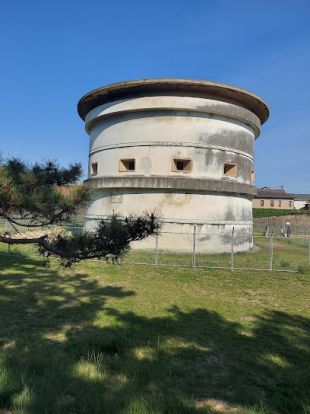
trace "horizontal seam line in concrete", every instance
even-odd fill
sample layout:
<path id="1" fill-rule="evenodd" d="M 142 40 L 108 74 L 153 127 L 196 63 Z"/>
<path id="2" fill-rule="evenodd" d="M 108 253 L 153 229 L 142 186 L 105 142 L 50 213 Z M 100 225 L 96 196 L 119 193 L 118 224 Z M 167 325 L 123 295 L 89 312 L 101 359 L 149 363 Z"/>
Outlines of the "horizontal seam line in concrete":
<path id="1" fill-rule="evenodd" d="M 167 104 L 157 106 L 154 102 L 149 104 L 145 103 L 139 106 L 139 104 L 135 105 L 137 99 L 133 99 L 132 101 L 114 101 L 112 105 L 107 106 L 103 104 L 92 109 L 87 115 L 84 122 L 87 124 L 100 116 L 129 111 L 147 111 L 151 110 L 168 111 L 194 112 L 208 114 L 213 114 L 226 115 L 246 122 L 255 125 L 259 130 L 261 127 L 261 123 L 259 117 L 250 110 L 235 104 L 225 102 L 225 106 L 218 107 L 219 101 L 215 101 L 217 106 L 214 108 L 214 99 L 210 102 L 208 99 L 204 99 L 200 104 L 196 103 L 196 106 L 190 103 L 186 105 L 174 105 L 170 102 Z M 165 97 L 161 96 L 160 99 L 172 98 L 183 99 L 180 97 Z M 125 105 L 129 105 L 133 102 L 133 106 L 129 107 Z M 144 99 L 148 97 L 140 97 L 139 99 Z"/>
<path id="2" fill-rule="evenodd" d="M 249 221 L 244 221 L 238 220 L 234 221 L 216 220 L 206 220 L 194 219 L 190 219 L 166 218 L 165 216 L 165 218 L 158 220 L 162 223 L 175 224 L 173 223 L 180 224 L 213 224 L 234 225 L 238 224 L 243 225 L 253 225 L 253 222 L 248 220 Z M 110 216 L 106 215 L 85 214 L 85 218 L 97 220 L 104 219 L 109 219 Z"/>
<path id="3" fill-rule="evenodd" d="M 107 145 L 99 147 L 89 152 L 89 156 L 102 151 L 111 150 L 119 148 L 146 146 L 154 147 L 157 146 L 166 146 L 171 147 L 175 146 L 180 147 L 180 146 L 198 148 L 205 149 L 209 149 L 235 153 L 241 156 L 248 158 L 253 161 L 253 156 L 243 151 L 229 147 L 219 146 L 215 145 L 201 144 L 197 144 L 189 142 L 183 142 L 177 141 L 179 142 L 169 141 L 158 141 L 148 142 L 131 142 L 119 144 Z"/>
<path id="4" fill-rule="evenodd" d="M 122 110 L 109 113 L 105 114 L 98 115 L 94 118 L 85 123 L 85 130 L 90 133 L 91 128 L 101 120 L 116 117 L 123 115 L 142 112 L 147 113 L 154 113 L 155 115 L 149 117 L 156 117 L 156 112 L 160 112 L 160 111 L 169 113 L 170 111 L 175 116 L 180 116 L 174 112 L 184 112 L 187 114 L 182 114 L 181 116 L 191 116 L 192 114 L 215 115 L 222 117 L 225 122 L 225 118 L 234 120 L 239 122 L 252 129 L 254 134 L 255 138 L 258 138 L 260 134 L 260 126 L 258 126 L 253 122 L 249 120 L 236 116 L 219 111 L 211 110 L 205 111 L 193 109 L 183 108 L 173 108 L 160 107 L 156 108 L 146 108 L 134 109 Z"/>

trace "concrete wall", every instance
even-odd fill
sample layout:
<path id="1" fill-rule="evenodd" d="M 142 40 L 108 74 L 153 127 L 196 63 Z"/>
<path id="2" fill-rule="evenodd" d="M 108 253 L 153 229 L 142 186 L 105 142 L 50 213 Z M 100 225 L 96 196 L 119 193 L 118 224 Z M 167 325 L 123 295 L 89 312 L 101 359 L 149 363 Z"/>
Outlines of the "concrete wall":
<path id="1" fill-rule="evenodd" d="M 261 235 L 266 233 L 266 228 L 268 227 L 270 232 L 272 232 L 276 235 L 280 235 L 281 226 L 282 226 L 289 222 L 292 231 L 291 236 L 293 237 L 296 235 L 305 235 L 310 238 L 310 214 L 303 214 L 299 215 L 288 215 L 275 217 L 254 218 L 254 228 L 255 234 Z"/>
<path id="2" fill-rule="evenodd" d="M 94 201 L 91 202 L 86 215 L 86 229 L 91 230 L 96 224 L 97 218 L 105 218 L 114 213 L 126 216 L 132 213 L 139 215 L 147 211 L 155 211 L 156 215 L 162 220 L 162 236 L 160 240 L 160 249 L 180 251 L 186 251 L 192 249 L 192 237 L 195 224 L 197 232 L 197 237 L 201 242 L 197 247 L 197 251 L 206 249 L 210 251 L 230 251 L 230 237 L 233 226 L 235 230 L 236 244 L 236 250 L 243 250 L 252 246 L 252 225 L 251 200 L 240 196 L 228 196 L 224 194 L 190 193 L 164 191 L 160 192 L 153 189 L 141 191 L 132 189 L 115 191 L 108 191 L 101 189 L 94 196 Z M 153 249 L 155 244 L 151 238 L 135 244 L 137 248 Z M 212 240 L 212 246 L 206 245 L 205 240 Z M 104 213 L 98 217 L 98 212 Z M 239 239 L 243 242 L 238 243 Z"/>
<path id="3" fill-rule="evenodd" d="M 256 126 L 231 118 L 202 112 L 174 110 L 169 108 L 165 110 L 144 110 L 126 113 L 120 110 L 118 101 L 108 107 L 109 115 L 105 112 L 106 105 L 102 105 L 89 113 L 86 119 L 86 127 L 90 134 L 90 148 L 89 163 L 98 162 L 98 176 L 107 175 L 125 175 L 118 171 L 119 158 L 133 158 L 137 160 L 136 171 L 129 174 L 146 176 L 157 175 L 173 176 L 180 173 L 171 172 L 171 166 L 173 158 L 189 158 L 193 160 L 193 169 L 190 177 L 213 178 L 219 179 L 223 178 L 223 162 L 239 163 L 236 181 L 250 183 L 250 178 L 253 167 L 253 147 Z M 225 111 L 236 111 L 235 105 L 225 103 Z M 192 101 L 198 100 L 196 107 L 202 107 L 202 98 L 183 98 Z M 141 105 L 144 98 L 131 99 L 130 103 L 134 108 L 136 99 Z M 164 107 L 168 96 L 158 100 Z M 180 98 L 176 97 L 169 100 L 176 104 Z M 207 100 L 209 104 L 216 105 L 215 101 Z M 185 105 L 186 101 L 178 104 Z"/>
<path id="4" fill-rule="evenodd" d="M 155 211 L 162 220 L 163 226 L 160 241 L 161 250 L 190 251 L 194 224 L 201 240 L 201 249 L 211 251 L 230 251 L 231 231 L 235 228 L 236 251 L 249 249 L 252 245 L 252 197 L 256 193 L 251 181 L 251 174 L 253 170 L 253 151 L 254 141 L 260 130 L 260 120 L 254 113 L 243 107 L 230 103 L 202 97 L 168 96 L 160 96 L 132 97 L 128 99 L 119 99 L 96 107 L 87 114 L 85 121 L 86 129 L 90 136 L 89 165 L 89 182 L 96 190 L 85 217 L 85 229 L 91 229 L 95 226 L 97 218 L 110 216 L 113 212 L 125 216 L 131 213 L 140 214 L 146 211 Z M 191 159 L 192 167 L 190 171 L 174 171 L 172 167 L 173 159 Z M 119 165 L 120 159 L 135 159 L 135 171 L 120 171 Z M 223 163 L 232 163 L 237 165 L 237 174 L 233 177 L 224 176 Z M 154 248 L 154 240 L 150 238 L 133 245 L 137 248 Z M 97 164 L 97 175 L 92 175 L 91 166 Z"/>

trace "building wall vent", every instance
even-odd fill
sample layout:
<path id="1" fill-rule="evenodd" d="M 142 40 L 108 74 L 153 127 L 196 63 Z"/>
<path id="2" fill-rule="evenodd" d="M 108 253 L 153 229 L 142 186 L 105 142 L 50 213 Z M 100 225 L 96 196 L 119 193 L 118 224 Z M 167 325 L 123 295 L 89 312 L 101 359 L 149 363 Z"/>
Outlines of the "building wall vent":
<path id="1" fill-rule="evenodd" d="M 190 159 L 173 159 L 172 166 L 172 171 L 175 172 L 191 172 L 192 170 L 192 160 Z"/>
<path id="2" fill-rule="evenodd" d="M 232 163 L 224 163 L 223 172 L 225 176 L 232 177 L 236 177 L 237 175 L 237 165 Z"/>
<path id="3" fill-rule="evenodd" d="M 93 176 L 98 174 L 98 163 L 96 162 L 94 163 L 92 163 L 91 166 L 91 175 Z"/>
<path id="4" fill-rule="evenodd" d="M 119 171 L 122 172 L 131 171 L 135 171 L 135 159 L 121 159 L 119 163 Z"/>

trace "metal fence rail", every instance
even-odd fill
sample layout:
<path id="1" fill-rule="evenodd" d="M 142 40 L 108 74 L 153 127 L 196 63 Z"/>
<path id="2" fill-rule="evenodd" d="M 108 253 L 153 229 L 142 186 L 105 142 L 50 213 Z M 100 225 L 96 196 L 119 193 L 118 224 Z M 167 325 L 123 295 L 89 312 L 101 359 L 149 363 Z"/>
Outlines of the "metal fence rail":
<path id="1" fill-rule="evenodd" d="M 254 234 L 260 235 L 264 235 L 272 233 L 275 235 L 281 235 L 281 231 L 284 226 L 289 222 L 292 229 L 294 235 L 306 236 L 310 237 L 310 213 L 297 215 L 283 216 L 262 217 L 253 219 L 253 226 Z"/>
<path id="2" fill-rule="evenodd" d="M 151 264 L 157 266 L 170 266 L 202 268 L 234 269 L 274 271 L 305 272 L 310 273 L 310 237 L 282 237 L 272 235 L 266 236 L 253 236 L 253 247 L 247 251 L 236 251 L 234 231 L 232 231 L 230 239 L 230 251 L 223 253 L 214 253 L 207 247 L 203 248 L 204 239 L 208 237 L 208 246 L 212 246 L 212 241 L 216 242 L 216 239 L 223 237 L 223 234 L 197 234 L 194 229 L 191 240 L 188 243 L 187 253 L 173 251 L 173 246 L 169 250 L 161 249 L 160 236 L 153 237 L 154 250 L 145 251 L 136 249 L 122 259 L 122 263 L 145 264 Z M 189 233 L 169 233 L 171 238 L 173 235 L 177 241 L 179 237 L 185 237 L 189 241 Z M 248 238 L 248 234 L 243 236 Z"/>
<path id="3" fill-rule="evenodd" d="M 230 234 L 216 233 L 198 233 L 195 224 L 191 233 L 183 233 L 163 232 L 159 235 L 151 236 L 148 241 L 148 250 L 139 249 L 139 243 L 133 245 L 134 249 L 124 256 L 120 261 L 123 265 L 130 264 L 145 264 L 157 266 L 163 266 L 228 269 L 233 270 L 237 269 L 252 270 L 298 272 L 310 274 L 310 236 L 304 236 L 284 237 L 272 234 L 264 235 L 253 235 L 251 247 L 248 251 L 238 251 L 238 247 L 242 241 L 242 237 L 248 240 L 249 234 L 238 234 L 238 245 L 236 242 L 236 236 L 233 228 Z M 23 252 L 23 248 L 19 246 L 8 247 L 2 243 L 0 250 L 0 260 L 6 255 L 17 255 Z M 224 242 L 226 246 L 225 253 L 215 253 L 211 247 Z M 169 236 L 170 244 L 169 249 L 162 247 L 161 235 Z M 173 249 L 181 238 L 185 246 L 184 253 Z M 66 226 L 67 230 L 78 232 L 82 231 L 82 227 L 72 226 Z M 8 224 L 4 222 L 0 223 L 1 230 L 10 230 Z M 33 248 L 30 253 L 34 258 L 39 256 Z"/>

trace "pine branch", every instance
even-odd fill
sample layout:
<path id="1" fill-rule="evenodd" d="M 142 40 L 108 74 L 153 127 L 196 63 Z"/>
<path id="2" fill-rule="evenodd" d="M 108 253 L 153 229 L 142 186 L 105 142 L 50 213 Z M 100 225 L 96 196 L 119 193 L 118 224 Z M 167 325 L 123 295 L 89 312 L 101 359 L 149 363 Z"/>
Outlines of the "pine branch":
<path id="1" fill-rule="evenodd" d="M 81 174 L 81 166 L 77 164 L 70 165 L 67 169 L 59 167 L 55 161 L 48 161 L 44 163 L 31 165 L 15 158 L 7 160 L 0 160 L 0 217 L 5 218 L 18 232 L 17 226 L 35 229 L 68 221 L 89 198 L 90 190 L 85 186 L 81 185 L 71 186 L 77 184 Z M 62 229 L 58 234 L 51 234 L 50 230 L 42 230 L 42 234 L 31 234 L 20 233 L 17 237 L 10 234 L 0 234 L 0 241 L 9 245 L 18 244 L 33 244 L 37 246 L 41 254 L 48 258 L 52 256 L 57 257 L 64 266 L 69 266 L 82 260 L 91 259 L 110 259 L 115 260 L 130 249 L 130 243 L 144 238 L 156 233 L 159 227 L 158 221 L 154 214 L 146 214 L 141 217 L 130 216 L 123 220 L 114 215 L 107 221 L 99 221 L 97 227 L 93 232 L 76 235 L 65 234 Z"/>
<path id="2" fill-rule="evenodd" d="M 44 257 L 48 258 L 52 256 L 58 258 L 63 266 L 68 267 L 83 260 L 94 259 L 102 259 L 115 261 L 130 249 L 130 243 L 144 238 L 157 233 L 159 229 L 159 224 L 157 219 L 154 214 L 145 214 L 144 216 L 136 218 L 132 216 L 128 217 L 124 220 L 116 216 L 112 216 L 109 220 L 103 220 L 99 221 L 96 230 L 92 232 L 72 235 L 72 234 L 60 232 L 57 234 L 47 232 L 37 237 L 19 235 L 17 238 L 9 234 L 4 235 L 0 235 L 0 241 L 9 245 L 18 244 L 33 244 L 37 246 L 39 251 Z"/>
<path id="3" fill-rule="evenodd" d="M 9 235 L 1 235 L 0 233 L 0 242 L 11 245 L 20 244 L 39 244 L 43 245 L 46 240 L 48 237 L 48 235 L 44 235 L 39 237 L 29 238 L 16 238 L 12 237 Z"/>

